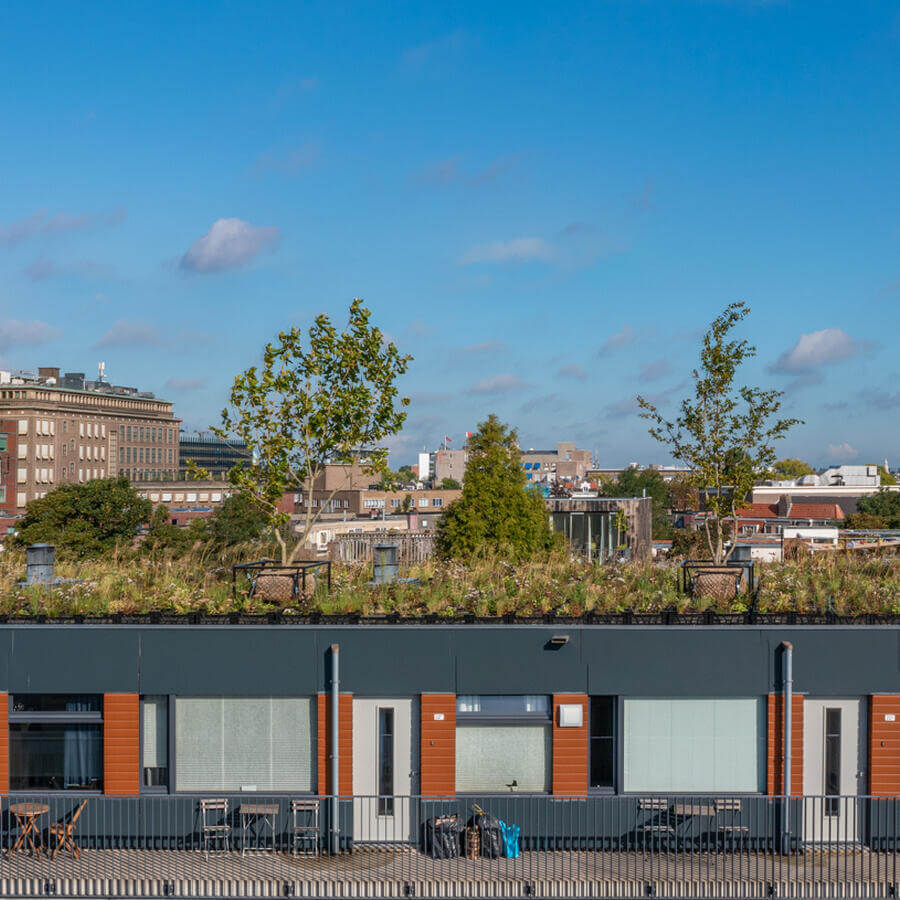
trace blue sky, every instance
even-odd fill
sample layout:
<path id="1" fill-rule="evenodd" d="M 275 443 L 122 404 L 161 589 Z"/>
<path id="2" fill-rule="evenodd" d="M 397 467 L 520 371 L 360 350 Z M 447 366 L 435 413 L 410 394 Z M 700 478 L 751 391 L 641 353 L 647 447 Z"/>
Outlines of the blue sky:
<path id="1" fill-rule="evenodd" d="M 816 463 L 900 461 L 900 9 L 889 3 L 623 2 L 583 4 L 66 4 L 19 4 L 5 11 L 0 78 L 0 359 L 7 368 L 49 364 L 92 373 L 103 359 L 111 379 L 170 397 L 189 430 L 215 422 L 234 373 L 256 362 L 265 340 L 323 310 L 340 319 L 354 295 L 365 298 L 378 324 L 415 360 L 402 387 L 413 400 L 405 433 L 393 443 L 397 466 L 448 434 L 456 443 L 491 411 L 517 426 L 526 448 L 573 438 L 605 463 L 668 461 L 635 413 L 633 395 L 647 393 L 673 414 L 697 355 L 699 332 L 729 301 L 745 300 L 753 311 L 742 332 L 760 348 L 746 381 L 786 389 L 786 410 L 806 420 L 781 447 Z"/>

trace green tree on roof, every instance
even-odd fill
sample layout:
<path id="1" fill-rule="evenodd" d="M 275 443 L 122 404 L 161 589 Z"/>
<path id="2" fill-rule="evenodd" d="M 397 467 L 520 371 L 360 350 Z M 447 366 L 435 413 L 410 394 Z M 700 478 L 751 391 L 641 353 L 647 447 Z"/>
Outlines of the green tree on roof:
<path id="1" fill-rule="evenodd" d="M 772 420 L 781 406 L 782 392 L 746 386 L 736 387 L 735 381 L 740 365 L 756 354 L 756 349 L 745 340 L 731 340 L 730 333 L 750 312 L 745 303 L 732 303 L 713 322 L 703 337 L 699 369 L 693 369 L 694 397 L 683 400 L 675 421 L 666 420 L 654 405 L 641 396 L 637 398 L 643 417 L 652 422 L 648 433 L 667 447 L 672 456 L 690 469 L 689 480 L 700 490 L 706 490 L 706 507 L 712 515 L 705 518 L 704 525 L 711 557 L 717 565 L 727 561 L 736 546 L 725 549 L 725 517 L 735 518 L 736 509 L 775 463 L 774 442 L 784 437 L 791 427 L 802 420 L 793 418 Z"/>
<path id="2" fill-rule="evenodd" d="M 439 521 L 437 533 L 437 550 L 442 557 L 456 558 L 493 551 L 514 558 L 521 558 L 551 547 L 553 536 L 543 498 L 537 491 L 528 488 L 521 462 L 517 432 L 501 422 L 496 415 L 492 414 L 480 423 L 474 436 L 468 440 L 469 456 L 461 497 L 449 506 Z"/>

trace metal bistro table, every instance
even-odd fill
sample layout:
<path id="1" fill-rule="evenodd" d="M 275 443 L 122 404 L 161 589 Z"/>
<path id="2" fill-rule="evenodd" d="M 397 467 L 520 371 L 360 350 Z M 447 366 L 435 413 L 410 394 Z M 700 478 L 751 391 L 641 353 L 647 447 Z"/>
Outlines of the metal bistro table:
<path id="1" fill-rule="evenodd" d="M 241 826 L 241 850 L 242 854 L 249 850 L 262 850 L 271 849 L 274 853 L 275 845 L 275 824 L 279 809 L 279 803 L 250 802 L 240 804 L 239 811 Z M 267 832 L 272 844 L 267 846 Z"/>
<path id="2" fill-rule="evenodd" d="M 50 807 L 46 804 L 31 802 L 22 802 L 9 805 L 9 811 L 16 819 L 20 832 L 12 848 L 13 852 L 20 850 L 26 845 L 32 854 L 37 854 L 43 850 L 42 831 L 37 827 L 39 818 L 49 812 Z"/>

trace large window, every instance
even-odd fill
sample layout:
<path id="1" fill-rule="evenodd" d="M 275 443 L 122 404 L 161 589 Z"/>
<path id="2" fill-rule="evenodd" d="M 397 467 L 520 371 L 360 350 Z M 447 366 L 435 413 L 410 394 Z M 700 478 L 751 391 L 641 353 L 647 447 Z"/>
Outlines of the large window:
<path id="1" fill-rule="evenodd" d="M 544 695 L 461 695 L 457 699 L 456 759 L 456 790 L 461 793 L 545 792 L 549 790 L 552 736 L 549 697 Z"/>
<path id="2" fill-rule="evenodd" d="M 178 697 L 175 701 L 175 778 L 177 791 L 310 791 L 314 789 L 313 707 L 309 697 Z"/>
<path id="3" fill-rule="evenodd" d="M 699 699 L 624 698 L 623 787 L 626 792 L 757 792 L 763 789 L 765 750 L 764 706 L 759 698 Z"/>
<path id="4" fill-rule="evenodd" d="M 9 728 L 9 766 L 11 790 L 103 790 L 103 732 L 102 699 L 101 695 L 17 694 L 10 697 Z"/>

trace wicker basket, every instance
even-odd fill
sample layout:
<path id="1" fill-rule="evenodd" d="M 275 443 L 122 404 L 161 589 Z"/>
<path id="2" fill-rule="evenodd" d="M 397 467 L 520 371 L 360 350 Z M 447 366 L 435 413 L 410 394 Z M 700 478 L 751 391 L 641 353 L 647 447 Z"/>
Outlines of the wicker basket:
<path id="1" fill-rule="evenodd" d="M 252 596 L 266 602 L 282 606 L 289 605 L 295 601 L 294 592 L 295 574 L 293 570 L 281 570 L 277 569 L 265 570 L 256 577 L 253 588 Z M 316 588 L 316 576 L 311 572 L 307 572 L 304 580 L 302 572 L 296 575 L 298 589 L 303 593 L 302 600 L 309 600 L 313 595 Z"/>
<path id="2" fill-rule="evenodd" d="M 732 600 L 737 596 L 742 575 L 741 570 L 728 567 L 720 568 L 706 568 L 695 571 L 692 575 L 693 594 L 695 598 L 727 601 Z"/>

